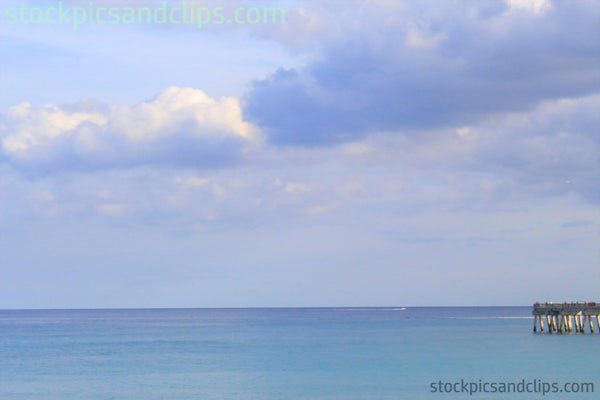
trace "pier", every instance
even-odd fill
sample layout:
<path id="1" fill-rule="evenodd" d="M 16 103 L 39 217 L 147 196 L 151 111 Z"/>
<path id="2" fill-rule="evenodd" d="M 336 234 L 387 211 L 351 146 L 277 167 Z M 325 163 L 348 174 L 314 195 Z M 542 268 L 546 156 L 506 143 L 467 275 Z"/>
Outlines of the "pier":
<path id="1" fill-rule="evenodd" d="M 582 303 L 578 302 L 576 303 L 535 303 L 533 307 L 534 323 L 533 328 L 533 332 L 537 332 L 538 323 L 539 321 L 540 332 L 544 332 L 545 328 L 544 323 L 544 318 L 546 321 L 548 333 L 586 333 L 587 327 L 589 327 L 589 332 L 594 333 L 595 329 L 594 322 L 594 318 L 600 334 L 600 304 L 593 302 L 588 302 Z"/>

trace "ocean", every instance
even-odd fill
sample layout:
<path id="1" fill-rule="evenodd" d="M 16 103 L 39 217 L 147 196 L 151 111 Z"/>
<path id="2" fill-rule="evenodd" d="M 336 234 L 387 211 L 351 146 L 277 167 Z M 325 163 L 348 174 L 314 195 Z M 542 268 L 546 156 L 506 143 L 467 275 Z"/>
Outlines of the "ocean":
<path id="1" fill-rule="evenodd" d="M 600 399 L 600 334 L 563 334 L 533 334 L 531 307 L 410 307 L 404 308 L 284 308 L 262 309 L 121 309 L 97 310 L 0 310 L 0 398 L 4 400 L 23 399 L 58 400 L 117 400 L 274 400 L 485 399 Z M 505 392 L 511 390 L 529 389 L 529 393 Z"/>

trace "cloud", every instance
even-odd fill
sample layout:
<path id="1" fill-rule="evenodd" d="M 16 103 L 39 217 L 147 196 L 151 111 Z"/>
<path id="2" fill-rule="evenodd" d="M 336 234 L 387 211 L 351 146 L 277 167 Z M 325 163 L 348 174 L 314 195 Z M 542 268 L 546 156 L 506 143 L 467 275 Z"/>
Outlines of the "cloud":
<path id="1" fill-rule="evenodd" d="M 600 41 L 589 39 L 600 36 L 600 27 L 597 23 L 600 10 L 594 2 L 557 2 L 550 7 L 542 7 L 546 2 L 513 2 L 512 8 L 501 2 L 425 2 L 422 7 L 387 11 L 391 15 L 397 15 L 398 24 L 377 23 L 378 19 L 370 19 L 371 27 L 348 28 L 348 34 L 324 46 L 324 50 L 304 67 L 278 70 L 266 79 L 255 82 L 245 101 L 244 114 L 246 118 L 264 129 L 270 142 L 279 145 L 327 145 L 358 140 L 371 132 L 413 130 L 468 126 L 496 113 L 529 111 L 542 101 L 560 98 L 585 96 L 600 91 Z"/>
<path id="2" fill-rule="evenodd" d="M 184 178 L 178 177 L 173 180 L 174 183 L 178 184 L 182 187 L 186 189 L 201 188 L 206 186 L 210 183 L 209 179 L 197 177 L 193 176 L 194 177 L 190 177 Z"/>
<path id="3" fill-rule="evenodd" d="M 597 111 L 600 106 L 600 95 L 574 100 L 560 100 L 544 102 L 531 113 L 510 115 L 488 121 L 480 126 L 479 133 L 480 137 L 472 151 L 474 163 L 467 168 L 474 167 L 512 179 L 528 192 L 544 195 L 564 195 L 575 192 L 594 204 L 600 203 L 600 184 L 597 178 L 600 173 L 600 141 L 595 128 L 600 121 Z"/>
<path id="4" fill-rule="evenodd" d="M 101 204 L 96 207 L 96 209 L 99 214 L 110 216 L 118 216 L 122 215 L 125 211 L 126 207 L 122 204 L 106 203 L 105 204 Z"/>
<path id="5" fill-rule="evenodd" d="M 417 131 L 394 132 L 372 136 L 360 142 L 341 145 L 344 153 L 366 167 L 372 165 L 395 165 L 399 167 L 415 169 L 425 176 L 429 173 L 437 174 L 441 187 L 444 180 L 453 179 L 455 187 L 445 187 L 444 192 L 449 196 L 459 188 L 460 196 L 474 202 L 510 202 L 518 199 L 576 195 L 593 204 L 600 204 L 600 182 L 597 178 L 600 173 L 600 138 L 597 133 L 600 117 L 597 111 L 600 107 L 600 94 L 576 99 L 562 99 L 543 102 L 531 111 L 499 114 L 471 125 L 429 131 L 425 137 L 420 137 Z M 362 147 L 371 149 L 367 152 L 349 153 L 347 147 Z"/>
<path id="6" fill-rule="evenodd" d="M 587 220 L 574 220 L 561 224 L 560 227 L 563 228 L 578 228 L 585 227 L 593 225 L 593 221 Z"/>
<path id="7" fill-rule="evenodd" d="M 426 24 L 410 23 L 408 26 L 407 33 L 405 39 L 405 46 L 409 48 L 426 49 L 433 49 L 437 47 L 447 36 L 443 33 L 432 34 L 428 32 L 429 28 Z"/>
<path id="8" fill-rule="evenodd" d="M 542 13 L 546 11 L 552 7 L 550 0 L 506 0 L 509 6 L 511 11 L 517 11 L 515 12 L 523 11 L 527 11 L 532 12 L 536 14 Z"/>
<path id="9" fill-rule="evenodd" d="M 292 195 L 296 195 L 308 192 L 312 189 L 311 188 L 309 184 L 298 182 L 289 182 L 285 184 L 285 192 L 286 192 Z"/>
<path id="10" fill-rule="evenodd" d="M 230 97 L 214 100 L 198 89 L 172 87 L 163 91 L 152 100 L 134 105 L 110 105 L 93 102 L 83 102 L 66 106 L 46 105 L 36 108 L 27 102 L 10 108 L 3 119 L 0 137 L 2 159 L 21 170 L 39 173 L 61 170 L 84 170 L 104 168 L 123 168 L 146 165 L 196 166 L 206 168 L 216 168 L 233 163 L 261 142 L 257 128 L 243 120 L 238 100 Z"/>

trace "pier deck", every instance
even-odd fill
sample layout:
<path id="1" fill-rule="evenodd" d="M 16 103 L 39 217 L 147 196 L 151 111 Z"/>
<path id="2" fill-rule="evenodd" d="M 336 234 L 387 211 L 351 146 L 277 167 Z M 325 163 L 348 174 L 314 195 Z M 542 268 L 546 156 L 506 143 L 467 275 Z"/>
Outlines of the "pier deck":
<path id="1" fill-rule="evenodd" d="M 537 326 L 539 320 L 540 331 L 544 333 L 544 319 L 546 320 L 548 328 L 548 333 L 586 333 L 586 321 L 589 328 L 590 333 L 594 333 L 594 329 L 593 316 L 600 330 L 600 304 L 593 302 L 588 302 L 582 303 L 578 302 L 576 303 L 535 303 L 533 309 L 534 320 L 533 331 L 537 333 Z"/>

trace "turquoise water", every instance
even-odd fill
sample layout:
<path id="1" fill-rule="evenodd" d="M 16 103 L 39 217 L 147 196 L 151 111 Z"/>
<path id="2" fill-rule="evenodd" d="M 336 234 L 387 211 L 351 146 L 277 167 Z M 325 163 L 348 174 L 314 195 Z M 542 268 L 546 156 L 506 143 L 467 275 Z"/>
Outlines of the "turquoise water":
<path id="1" fill-rule="evenodd" d="M 600 391 L 600 334 L 572 335 L 532 334 L 531 307 L 495 307 L 449 308 L 388 308 L 242 309 L 39 310 L 0 311 L 0 398 L 57 400 L 86 399 L 182 400 L 186 399 L 262 399 L 340 399 L 598 399 Z M 431 383 L 461 381 L 512 382 L 528 381 L 594 383 L 595 393 L 516 394 L 486 393 L 432 393 Z"/>

